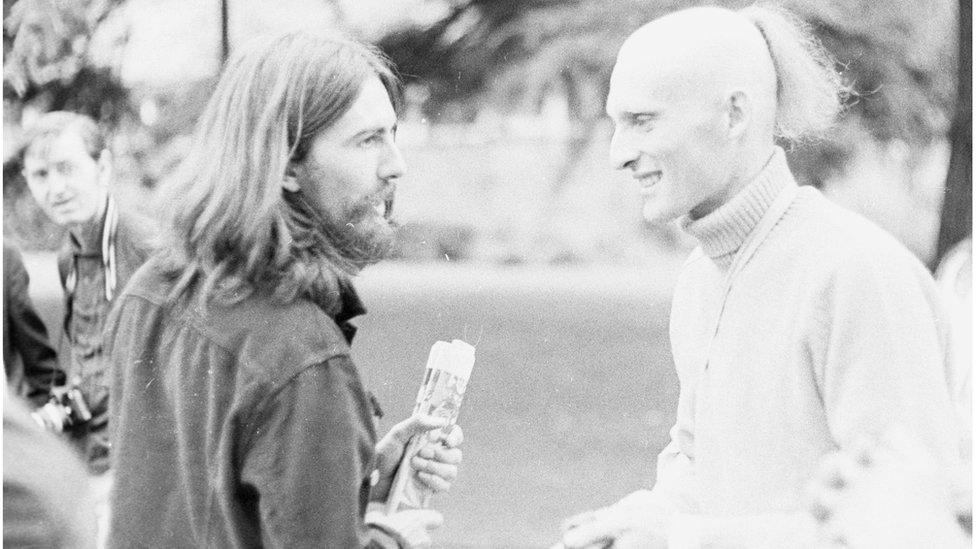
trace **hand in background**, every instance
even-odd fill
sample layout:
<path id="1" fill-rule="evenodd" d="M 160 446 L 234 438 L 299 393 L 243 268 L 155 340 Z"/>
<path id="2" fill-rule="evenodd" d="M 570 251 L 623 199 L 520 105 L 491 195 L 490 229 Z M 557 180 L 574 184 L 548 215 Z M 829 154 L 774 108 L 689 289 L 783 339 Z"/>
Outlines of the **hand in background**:
<path id="1" fill-rule="evenodd" d="M 666 520 L 669 514 L 648 490 L 638 490 L 610 506 L 576 515 L 566 520 L 562 526 L 563 535 L 562 544 L 565 549 L 598 549 L 612 546 L 615 549 L 634 547 L 666 547 Z"/>
<path id="2" fill-rule="evenodd" d="M 927 547 L 969 547 L 970 543 L 955 517 L 946 473 L 925 450 L 923 446 L 898 429 L 892 429 L 877 441 L 862 440 L 851 448 L 825 456 L 817 477 L 811 487 L 811 512 L 819 524 L 820 536 L 824 542 L 852 547 L 887 547 L 896 548 Z"/>

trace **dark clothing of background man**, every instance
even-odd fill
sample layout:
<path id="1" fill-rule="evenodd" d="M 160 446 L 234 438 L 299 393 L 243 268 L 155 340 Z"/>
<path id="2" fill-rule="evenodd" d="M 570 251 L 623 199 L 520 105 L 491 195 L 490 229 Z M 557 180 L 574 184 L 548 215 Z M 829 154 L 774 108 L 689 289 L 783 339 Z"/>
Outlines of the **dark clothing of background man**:
<path id="1" fill-rule="evenodd" d="M 64 385 L 66 378 L 64 371 L 59 367 L 56 353 L 49 341 L 46 327 L 34 308 L 28 291 L 29 276 L 24 266 L 21 254 L 11 243 L 3 241 L 3 361 L 8 384 L 13 393 L 29 399 L 34 406 L 40 407 L 49 399 L 52 387 Z"/>
<path id="2" fill-rule="evenodd" d="M 93 473 L 100 474 L 108 469 L 110 444 L 107 430 L 109 389 L 108 360 L 103 354 L 103 332 L 108 315 L 116 296 L 120 294 L 131 276 L 146 259 L 148 254 L 147 222 L 131 214 L 117 211 L 110 197 L 104 213 L 98 220 L 84 226 L 78 231 L 71 231 L 58 256 L 58 269 L 64 293 L 64 334 L 60 351 L 70 383 L 79 387 L 92 413 L 91 421 L 71 429 L 70 434 Z"/>
<path id="3" fill-rule="evenodd" d="M 229 307 L 210 302 L 206 309 L 199 308 L 199 284 L 193 284 L 173 302 L 166 301 L 176 282 L 166 275 L 160 259 L 152 259 L 135 276 L 110 317 L 105 334 L 105 348 L 113 363 L 111 413 L 115 509 L 126 509 L 124 519 L 113 515 L 110 543 L 115 547 L 359 547 L 379 544 L 383 534 L 363 525 L 374 462 L 375 435 L 370 399 L 349 356 L 353 326 L 347 321 L 365 311 L 351 286 L 345 285 L 339 312 L 332 318 L 307 298 L 282 306 L 256 293 Z M 139 428 L 145 417 L 165 428 Z"/>

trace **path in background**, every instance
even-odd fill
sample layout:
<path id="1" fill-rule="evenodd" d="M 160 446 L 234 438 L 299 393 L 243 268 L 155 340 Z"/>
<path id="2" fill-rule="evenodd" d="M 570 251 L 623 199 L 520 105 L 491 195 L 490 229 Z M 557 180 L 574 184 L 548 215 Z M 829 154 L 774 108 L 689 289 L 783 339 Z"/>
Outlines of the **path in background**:
<path id="1" fill-rule="evenodd" d="M 366 384 L 384 405 L 383 431 L 410 413 L 431 344 L 460 337 L 477 344 L 477 360 L 460 418 L 466 437 L 460 478 L 450 494 L 435 498 L 435 506 L 445 513 L 446 525 L 435 534 L 435 546 L 452 548 L 547 547 L 557 540 L 559 522 L 578 511 L 605 505 L 653 479 L 654 457 L 667 442 L 667 432 L 674 419 L 678 389 L 667 338 L 667 314 L 679 259 L 669 258 L 641 267 L 530 268 L 454 264 L 424 265 L 392 263 L 369 268 L 356 284 L 370 312 L 363 319 L 352 351 Z M 61 307 L 53 254 L 27 254 L 24 259 L 32 277 L 32 293 L 46 323 L 56 322 Z"/>

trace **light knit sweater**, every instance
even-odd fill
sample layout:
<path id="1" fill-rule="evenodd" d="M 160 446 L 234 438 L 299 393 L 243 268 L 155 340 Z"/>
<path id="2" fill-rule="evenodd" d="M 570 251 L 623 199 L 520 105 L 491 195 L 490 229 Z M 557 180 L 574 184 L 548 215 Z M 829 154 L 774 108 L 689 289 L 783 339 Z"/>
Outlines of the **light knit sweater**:
<path id="1" fill-rule="evenodd" d="M 676 423 L 671 432 L 671 442 L 659 456 L 654 498 L 679 512 L 722 517 L 788 512 L 804 509 L 804 493 L 825 454 L 875 436 L 894 426 L 913 437 L 946 466 L 955 464 L 956 434 L 950 397 L 948 330 L 937 289 L 926 268 L 892 237 L 861 217 L 831 203 L 814 188 L 797 188 L 781 149 L 777 149 L 761 174 L 734 198 L 701 220 L 682 219 L 683 228 L 700 242 L 685 265 L 676 288 L 671 313 L 672 350 L 681 386 Z M 726 298 L 722 294 L 735 256 L 758 236 L 759 245 L 732 280 Z M 770 207 L 782 192 L 793 196 L 784 212 L 771 211 Z M 756 227 L 772 226 L 765 238 Z M 725 301 L 717 331 L 715 320 Z"/>

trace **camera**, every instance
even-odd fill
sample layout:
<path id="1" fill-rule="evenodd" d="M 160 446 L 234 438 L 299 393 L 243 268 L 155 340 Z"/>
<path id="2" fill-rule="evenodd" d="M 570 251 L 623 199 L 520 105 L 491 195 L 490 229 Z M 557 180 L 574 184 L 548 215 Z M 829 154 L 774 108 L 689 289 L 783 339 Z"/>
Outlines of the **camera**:
<path id="1" fill-rule="evenodd" d="M 80 390 L 76 387 L 53 389 L 51 398 L 44 406 L 32 413 L 33 418 L 42 426 L 57 432 L 61 432 L 67 428 L 73 427 L 84 424 L 92 419 L 92 414 Z"/>

